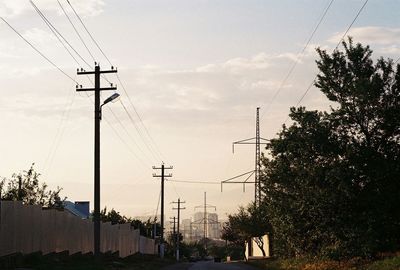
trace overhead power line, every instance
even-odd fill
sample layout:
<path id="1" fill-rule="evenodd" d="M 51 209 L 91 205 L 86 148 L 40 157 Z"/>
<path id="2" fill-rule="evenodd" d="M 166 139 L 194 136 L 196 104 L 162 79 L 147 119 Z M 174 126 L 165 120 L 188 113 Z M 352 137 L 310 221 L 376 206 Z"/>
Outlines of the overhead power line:
<path id="1" fill-rule="evenodd" d="M 107 56 L 105 54 L 96 41 L 91 34 L 86 26 L 83 22 L 83 21 L 79 15 L 69 1 L 70 0 L 67 0 L 67 2 L 71 8 L 78 19 L 81 23 L 87 33 L 96 46 L 100 51 L 105 58 L 107 59 L 108 63 L 112 66 L 111 62 Z"/>
<path id="2" fill-rule="evenodd" d="M 75 27 L 67 14 L 63 8 L 60 2 L 58 0 L 58 2 L 64 13 L 70 22 L 79 38 L 88 52 L 91 57 L 94 63 L 96 61 L 93 55 L 86 44 L 81 36 Z M 79 20 L 81 20 L 77 13 L 75 11 L 72 6 L 69 2 L 68 0 L 67 1 L 68 3 Z"/>
<path id="3" fill-rule="evenodd" d="M 132 117 L 129 113 L 126 106 L 122 103 L 122 99 L 120 99 L 124 110 L 126 111 L 130 120 L 141 137 L 144 143 L 154 157 L 154 151 L 160 157 L 158 158 L 155 157 L 156 161 L 158 159 L 162 160 L 164 157 L 159 148 L 152 137 L 144 123 L 129 94 L 121 80 L 118 74 L 116 74 L 118 80 L 123 89 L 124 92 L 128 100 L 140 122 L 143 129 L 144 129 L 145 133 L 149 139 L 149 141 L 146 140 L 146 136 L 144 136 L 140 129 L 136 124 Z M 69 0 L 67 2 L 80 22 L 90 38 L 111 66 L 113 65 L 110 59 L 109 59 L 87 27 L 78 13 Z"/>
<path id="4" fill-rule="evenodd" d="M 341 38 L 338 42 L 334 50 L 337 50 L 340 45 L 343 41 L 350 30 L 369 1 L 370 0 L 365 0 L 363 4 L 358 11 L 356 15 L 344 33 Z M 297 100 L 296 106 L 297 106 L 301 103 L 312 87 L 314 85 L 317 78 L 320 73 L 321 72 L 318 72 L 313 79 L 309 85 L 303 93 L 298 101 Z M 286 124 L 289 119 L 289 116 L 288 116 L 285 121 Z"/>
<path id="5" fill-rule="evenodd" d="M 325 17 L 332 5 L 334 1 L 335 0 L 330 0 L 329 4 L 328 5 L 324 10 L 324 11 L 317 24 L 313 30 L 305 45 L 300 52 L 296 55 L 296 59 L 294 60 L 292 65 L 285 77 L 272 97 L 270 101 L 266 104 L 266 108 L 263 113 L 262 118 L 270 108 L 271 105 L 275 100 L 283 88 L 286 84 L 289 78 L 292 74 L 296 67 L 298 63 L 304 54 L 305 50 L 306 50 L 318 29 L 323 21 Z"/>
<path id="6" fill-rule="evenodd" d="M 33 49 L 48 62 L 54 67 L 58 70 L 64 75 L 71 80 L 77 84 L 79 84 L 76 80 L 69 75 L 46 56 L 29 41 L 20 33 L 12 26 L 9 24 L 7 20 L 6 20 L 2 17 L 0 17 L 1 20 L 11 29 Z"/>

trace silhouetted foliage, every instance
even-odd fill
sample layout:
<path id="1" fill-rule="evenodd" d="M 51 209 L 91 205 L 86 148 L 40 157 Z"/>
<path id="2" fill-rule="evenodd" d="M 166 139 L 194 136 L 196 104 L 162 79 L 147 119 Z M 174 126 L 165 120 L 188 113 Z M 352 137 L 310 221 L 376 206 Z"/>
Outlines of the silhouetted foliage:
<path id="1" fill-rule="evenodd" d="M 156 223 L 156 229 L 158 233 L 159 233 L 161 229 L 160 224 L 156 222 L 156 220 L 155 219 L 153 223 L 149 218 L 146 222 L 142 222 L 141 220 L 135 219 L 130 218 L 120 214 L 120 213 L 113 209 L 107 212 L 107 207 L 104 208 L 104 209 L 100 211 L 100 220 L 103 222 L 111 222 L 112 225 L 119 224 L 123 224 L 130 223 L 133 228 L 135 229 L 139 229 L 140 235 L 152 238 L 154 238 L 153 234 L 154 228 L 154 223 Z"/>
<path id="2" fill-rule="evenodd" d="M 228 222 L 225 223 L 222 230 L 222 234 L 221 238 L 225 240 L 229 241 L 244 248 L 245 241 L 249 241 L 252 237 L 253 238 L 262 252 L 265 257 L 264 243 L 262 236 L 263 236 L 271 231 L 271 226 L 266 218 L 266 210 L 264 206 L 257 207 L 256 205 L 252 204 L 245 209 L 244 207 L 239 207 L 239 210 L 237 214 L 231 215 L 228 216 Z"/>
<path id="3" fill-rule="evenodd" d="M 380 58 L 374 63 L 371 49 L 355 43 L 351 39 L 343 43 L 344 51 L 335 50 L 330 56 L 325 50 L 317 49 L 320 59 L 316 62 L 320 71 L 315 84 L 334 105 L 329 112 L 308 111 L 303 107 L 290 109 L 290 114 L 293 124 L 288 127 L 284 125 L 282 131 L 266 146 L 271 154 L 271 158 L 264 158 L 263 190 L 265 197 L 266 218 L 272 224 L 273 248 L 278 254 L 288 256 L 310 254 L 321 254 L 333 257 L 341 257 L 358 255 L 368 256 L 380 251 L 388 251 L 400 248 L 400 212 L 397 207 L 400 192 L 400 65 L 394 66 L 393 61 Z"/>
<path id="4" fill-rule="evenodd" d="M 12 201 L 21 200 L 25 204 L 37 205 L 41 205 L 45 207 L 58 208 L 63 208 L 63 203 L 66 199 L 66 196 L 62 199 L 60 195 L 62 188 L 57 187 L 57 190 L 48 190 L 47 184 L 43 182 L 41 184 L 39 181 L 40 173 L 36 172 L 34 168 L 34 164 L 32 164 L 30 168 L 26 171 L 19 173 L 15 173 L 9 178 L 3 178 L 0 184 L 1 195 L 2 200 L 14 200 Z M 21 183 L 21 190 L 19 190 L 19 183 Z"/>
<path id="5" fill-rule="evenodd" d="M 126 216 L 121 215 L 120 213 L 113 209 L 107 212 L 107 207 L 104 208 L 104 209 L 100 211 L 100 220 L 103 222 L 111 222 L 112 225 L 119 224 L 131 223 L 131 219 L 126 217 Z"/>

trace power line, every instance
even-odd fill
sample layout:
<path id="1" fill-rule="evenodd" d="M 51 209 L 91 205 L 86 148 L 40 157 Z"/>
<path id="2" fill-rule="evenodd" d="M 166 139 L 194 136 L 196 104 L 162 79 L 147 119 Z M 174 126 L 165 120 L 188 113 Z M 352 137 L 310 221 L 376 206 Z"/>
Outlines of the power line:
<path id="1" fill-rule="evenodd" d="M 213 184 L 220 185 L 220 182 L 206 181 L 198 181 L 182 180 L 169 179 L 165 181 L 170 182 L 184 183 L 195 184 Z"/>
<path id="2" fill-rule="evenodd" d="M 52 32 L 57 38 L 77 64 L 81 66 L 80 64 L 71 53 L 65 45 L 60 38 L 61 37 L 74 51 L 83 61 L 85 63 L 90 67 L 90 66 L 87 62 L 73 47 L 66 39 L 56 28 L 46 17 L 34 3 L 33 1 L 30 1 L 32 5 L 43 20 Z M 110 126 L 117 135 L 120 140 L 125 144 L 130 152 L 140 161 L 145 165 L 144 163 L 128 145 L 116 131 L 111 124 L 107 121 Z M 124 129 L 126 131 L 127 131 L 123 124 L 122 124 L 120 120 L 115 114 L 110 107 L 108 107 L 116 119 L 121 125 Z M 60 2 L 58 0 L 58 2 L 64 13 L 67 17 L 69 19 L 68 15 L 67 15 Z M 93 83 L 89 78 L 89 80 L 93 85 Z M 73 25 L 71 21 L 69 20 L 72 25 Z M 129 133 L 127 134 L 131 137 Z"/>
<path id="3" fill-rule="evenodd" d="M 30 42 L 21 34 L 13 27 L 2 17 L 0 17 L 1 20 L 3 20 L 3 22 L 7 24 L 7 26 L 11 29 L 22 39 L 29 45 L 41 56 L 53 66 L 57 69 L 64 75 L 71 80 L 77 84 L 79 84 L 76 80 L 69 75 L 63 70 L 59 67 L 51 60 L 46 56 Z"/>
<path id="4" fill-rule="evenodd" d="M 150 134 L 143 121 L 135 106 L 132 101 L 130 96 L 127 91 L 118 74 L 116 74 L 118 80 L 123 90 L 127 97 L 130 104 L 134 110 L 134 111 L 147 135 L 150 139 L 150 140 L 154 145 L 157 153 L 161 159 L 165 159 L 165 158 L 159 149 L 159 148 L 154 140 Z"/>
<path id="5" fill-rule="evenodd" d="M 88 30 L 86 26 L 83 22 L 81 18 L 75 10 L 69 1 L 70 0 L 67 0 L 67 2 L 73 11 L 76 16 L 79 20 L 89 36 L 92 40 L 103 55 L 107 60 L 111 66 L 112 66 L 111 62 L 100 47 L 91 34 Z"/>
<path id="6" fill-rule="evenodd" d="M 351 23 L 346 30 L 337 44 L 335 48 L 336 51 L 348 33 L 355 22 L 358 18 L 361 13 L 362 12 L 369 1 L 370 0 L 365 0 L 365 1 L 361 7 L 358 11 L 354 19 L 353 19 Z M 321 72 L 320 73 L 319 71 L 310 84 L 301 96 L 299 100 L 297 101 L 296 106 L 298 106 L 303 100 L 308 93 L 311 88 L 314 84 L 318 76 Z M 289 119 L 289 115 L 284 122 L 285 124 Z"/>
<path id="7" fill-rule="evenodd" d="M 77 30 L 74 25 L 65 11 L 62 7 L 61 3 L 59 2 L 61 8 L 63 9 L 64 13 L 67 17 L 74 29 L 76 34 L 77 34 L 79 38 L 88 52 L 89 54 L 92 58 L 93 62 L 97 62 L 96 61 L 93 55 L 89 49 L 81 36 Z M 80 21 L 80 18 L 75 11 L 72 6 L 69 2 L 68 0 L 67 1 L 68 3 L 74 12 L 75 14 L 78 18 Z"/>
<path id="8" fill-rule="evenodd" d="M 131 115 L 122 101 L 122 99 L 119 100 L 124 110 L 127 114 L 129 119 L 139 134 L 142 138 L 143 141 L 145 145 L 149 151 L 153 156 L 155 160 L 159 159 L 155 156 L 154 152 L 146 142 L 143 138 L 143 136 L 139 128 L 136 123 L 133 119 Z"/>
<path id="9" fill-rule="evenodd" d="M 330 1 L 327 7 L 325 8 L 323 13 L 317 24 L 312 32 L 305 45 L 302 49 L 297 55 L 296 58 L 293 63 L 287 74 L 274 94 L 270 101 L 266 104 L 266 108 L 263 113 L 262 116 L 263 117 L 269 109 L 271 105 L 274 101 L 283 88 L 289 78 L 292 74 L 302 56 L 303 56 L 306 49 L 309 45 L 311 41 L 321 24 L 329 10 L 334 1 L 335 0 L 330 0 Z"/>
<path id="10" fill-rule="evenodd" d="M 147 158 L 149 158 L 139 145 L 137 143 L 133 137 L 128 131 L 126 127 L 124 126 L 122 122 L 110 107 L 107 107 L 110 111 L 116 120 L 121 126 L 125 132 L 134 144 L 135 145 L 137 149 L 139 149 L 142 154 Z"/>
<path id="11" fill-rule="evenodd" d="M 123 89 L 127 97 L 130 104 L 131 105 L 143 128 L 150 141 L 154 146 L 155 150 L 161 161 L 164 158 L 159 148 L 150 134 L 143 121 L 142 118 L 138 112 L 131 99 L 127 91 L 118 74 L 116 74 L 117 78 Z M 113 66 L 112 62 L 110 60 L 102 49 L 89 30 L 86 26 L 82 19 L 76 11 L 72 4 L 67 0 L 67 2 L 80 22 L 87 33 L 93 42 L 111 66 Z M 134 123 L 135 127 L 145 144 L 147 148 L 148 148 L 151 153 L 153 150 L 148 147 L 147 144 L 146 140 L 139 128 L 137 128 L 136 123 Z M 132 120 L 132 118 L 128 112 L 126 106 L 121 103 L 123 105 L 124 109 L 127 113 L 129 118 Z M 152 148 L 151 144 L 150 143 L 150 147 Z"/>

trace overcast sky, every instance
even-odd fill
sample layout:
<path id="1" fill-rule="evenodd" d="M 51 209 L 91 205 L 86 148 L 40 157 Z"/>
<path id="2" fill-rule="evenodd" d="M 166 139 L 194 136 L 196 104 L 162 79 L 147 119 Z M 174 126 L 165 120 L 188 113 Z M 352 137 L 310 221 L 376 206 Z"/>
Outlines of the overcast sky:
<path id="1" fill-rule="evenodd" d="M 172 179 L 179 181 L 208 181 L 216 184 L 193 184 L 177 182 L 166 182 L 165 202 L 167 215 L 173 215 L 171 202 L 179 197 L 186 202 L 183 218 L 192 215 L 195 207 L 203 203 L 204 192 L 207 192 L 208 203 L 216 206 L 221 217 L 234 212 L 239 206 L 248 204 L 254 198 L 254 185 L 248 185 L 244 194 L 241 185 L 226 185 L 221 193 L 219 182 L 254 168 L 254 146 L 239 146 L 232 155 L 232 141 L 255 137 L 255 114 L 257 105 L 261 107 L 261 135 L 267 139 L 273 138 L 286 120 L 290 105 L 294 107 L 317 73 L 315 48 L 319 46 L 331 52 L 362 6 L 365 0 L 335 0 L 307 48 L 299 55 L 331 0 L 244 0 L 188 1 L 70 0 L 91 33 L 117 70 L 128 96 L 123 90 L 115 75 L 108 75 L 106 79 L 117 84 L 122 102 L 110 103 L 103 108 L 103 120 L 101 126 L 101 204 L 129 216 L 155 215 L 160 189 L 160 181 L 152 177 L 152 166 L 160 166 L 161 162 L 174 166 Z M 53 188 L 59 185 L 69 200 L 93 200 L 93 98 L 76 92 L 74 79 L 85 87 L 92 87 L 88 78 L 75 75 L 78 66 L 35 11 L 28 0 L 0 0 L 0 14 L 31 43 L 73 79 L 67 77 L 41 57 L 2 21 L 0 21 L 0 123 L 1 129 L 0 152 L 0 177 L 10 177 L 12 173 L 27 169 L 33 161 L 43 180 Z M 397 59 L 400 55 L 400 0 L 370 0 L 349 32 L 355 41 L 370 45 L 374 51 L 374 57 L 382 56 Z M 33 1 L 48 19 L 91 66 L 94 61 L 55 0 L 37 0 Z M 76 27 L 91 53 L 104 70 L 111 66 L 85 32 L 66 1 L 59 1 Z M 315 88 L 311 88 L 301 104 L 311 109 L 328 109 L 328 101 Z M 296 60 L 297 65 L 284 85 L 281 84 Z M 113 93 L 102 92 L 103 99 Z M 281 90 L 271 103 L 272 98 L 281 86 Z M 130 101 L 135 107 L 142 121 L 138 118 Z M 88 69 L 76 55 L 79 64 Z M 106 87 L 109 83 L 103 80 L 102 85 Z"/>

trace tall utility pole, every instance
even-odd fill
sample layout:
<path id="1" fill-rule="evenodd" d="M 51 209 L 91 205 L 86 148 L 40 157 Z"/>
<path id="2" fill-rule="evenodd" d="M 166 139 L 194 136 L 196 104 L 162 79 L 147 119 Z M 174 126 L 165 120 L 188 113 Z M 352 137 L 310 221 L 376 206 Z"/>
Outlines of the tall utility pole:
<path id="1" fill-rule="evenodd" d="M 172 166 L 168 167 L 165 167 L 163 163 L 161 166 L 162 167 L 157 167 L 153 166 L 153 169 L 157 170 L 161 170 L 161 175 L 153 174 L 153 177 L 161 178 L 161 223 L 160 242 L 160 257 L 163 258 L 164 258 L 164 184 L 165 178 L 172 177 L 172 174 L 165 175 L 165 170 L 172 169 L 174 168 Z"/>
<path id="2" fill-rule="evenodd" d="M 177 208 L 173 208 L 173 210 L 177 210 L 178 211 L 177 218 L 177 226 L 176 243 L 176 260 L 179 261 L 179 252 L 180 234 L 180 211 L 186 209 L 181 207 L 181 203 L 186 203 L 180 201 L 180 199 L 179 197 L 177 202 L 173 202 L 171 203 L 178 204 L 178 206 Z"/>
<path id="3" fill-rule="evenodd" d="M 203 236 L 205 249 L 207 249 L 207 219 L 208 221 L 207 212 L 207 208 L 214 208 L 215 212 L 216 211 L 216 207 L 212 205 L 208 205 L 207 203 L 206 196 L 206 192 L 204 192 L 204 204 L 200 206 L 196 206 L 195 209 L 198 208 L 203 208 L 204 212 L 204 217 L 202 221 L 203 221 L 204 229 Z"/>
<path id="4" fill-rule="evenodd" d="M 247 183 L 255 183 L 255 203 L 257 206 L 260 205 L 261 199 L 261 183 L 260 179 L 261 171 L 261 155 L 260 144 L 267 144 L 266 139 L 260 137 L 260 133 L 259 112 L 260 108 L 258 106 L 256 109 L 256 120 L 255 137 L 239 141 L 233 142 L 232 147 L 233 153 L 235 144 L 251 144 L 255 145 L 255 170 L 253 171 L 247 172 L 232 178 L 225 180 L 221 182 L 221 191 L 222 189 L 222 184 L 233 183 L 242 183 L 243 185 Z M 230 181 L 241 177 L 247 175 L 249 176 L 243 181 Z M 248 180 L 253 173 L 255 176 L 254 182 L 248 182 Z"/>
<path id="5" fill-rule="evenodd" d="M 111 70 L 105 70 L 101 71 L 99 65 L 95 63 L 95 71 L 86 71 L 82 69 L 77 71 L 77 75 L 87 75 L 94 74 L 95 79 L 94 82 L 94 88 L 82 88 L 82 86 L 76 88 L 76 91 L 94 91 L 95 100 L 94 105 L 94 124 L 95 128 L 94 133 L 94 213 L 93 217 L 94 221 L 94 253 L 97 257 L 100 253 L 100 124 L 101 116 L 100 93 L 101 91 L 110 90 L 116 90 L 117 88 L 112 86 L 104 88 L 100 88 L 100 78 L 101 74 L 108 73 L 115 73 L 118 71 L 111 66 Z"/>

